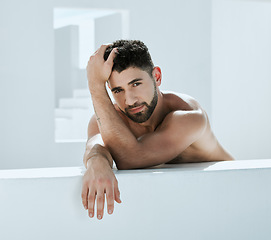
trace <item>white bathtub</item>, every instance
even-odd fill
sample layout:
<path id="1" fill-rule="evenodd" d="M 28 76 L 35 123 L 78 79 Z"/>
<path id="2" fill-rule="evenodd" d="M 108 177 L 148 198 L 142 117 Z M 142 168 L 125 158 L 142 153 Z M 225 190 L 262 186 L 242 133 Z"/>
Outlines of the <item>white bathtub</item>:
<path id="1" fill-rule="evenodd" d="M 93 219 L 89 218 L 81 203 L 81 183 L 84 169 L 80 167 L 12 170 L 0 170 L 0 240 L 49 240 L 108 239 L 127 240 L 150 239 L 219 240 L 256 240 L 271 239 L 271 160 L 250 160 L 245 161 L 220 162 L 176 165 L 172 169 L 169 165 L 164 168 L 137 170 L 128 170 L 116 171 L 121 193 L 122 204 L 115 204 L 115 212 L 111 215 L 105 214 L 102 220 Z"/>

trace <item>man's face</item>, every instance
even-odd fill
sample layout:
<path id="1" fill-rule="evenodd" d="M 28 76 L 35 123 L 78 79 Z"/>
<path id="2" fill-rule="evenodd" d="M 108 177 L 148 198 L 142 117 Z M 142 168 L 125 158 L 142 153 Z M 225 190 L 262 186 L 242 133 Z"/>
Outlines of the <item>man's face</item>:
<path id="1" fill-rule="evenodd" d="M 128 117 L 135 122 L 140 123 L 146 122 L 152 114 L 156 106 L 158 99 L 157 91 L 156 86 L 154 80 L 147 72 L 137 68 L 130 67 L 120 73 L 113 71 L 109 79 L 109 86 L 112 92 L 114 98 L 120 110 Z"/>

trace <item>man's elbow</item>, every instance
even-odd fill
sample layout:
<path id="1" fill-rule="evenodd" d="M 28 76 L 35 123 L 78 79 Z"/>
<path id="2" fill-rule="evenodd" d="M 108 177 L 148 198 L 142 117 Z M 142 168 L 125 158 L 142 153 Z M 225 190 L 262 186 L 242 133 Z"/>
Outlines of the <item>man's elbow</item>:
<path id="1" fill-rule="evenodd" d="M 126 166 L 122 164 L 116 164 L 117 169 L 120 170 L 128 170 L 130 169 Z"/>
<path id="2" fill-rule="evenodd" d="M 147 160 L 143 162 L 144 161 L 138 161 L 138 158 L 134 159 L 134 162 L 133 159 L 129 158 L 126 158 L 130 160 L 129 162 L 121 162 L 115 161 L 117 169 L 120 170 L 125 170 L 138 169 L 142 169 L 158 165 L 160 164 L 147 164 L 148 161 Z"/>
<path id="3" fill-rule="evenodd" d="M 115 163 L 118 170 L 127 170 L 141 168 L 140 163 L 138 160 L 138 154 L 136 153 L 141 152 L 138 150 L 138 146 L 134 146 L 132 147 L 126 148 L 125 150 L 123 149 L 111 148 L 111 153 Z"/>
<path id="4" fill-rule="evenodd" d="M 137 159 L 127 156 L 123 161 L 119 159 L 115 159 L 116 166 L 118 170 L 127 170 L 143 168 L 144 167 L 140 166 L 139 161 L 138 163 Z"/>
<path id="5" fill-rule="evenodd" d="M 129 163 L 125 163 L 117 161 L 115 161 L 117 169 L 120 170 L 128 170 L 136 168 L 134 167 L 130 164 Z"/>

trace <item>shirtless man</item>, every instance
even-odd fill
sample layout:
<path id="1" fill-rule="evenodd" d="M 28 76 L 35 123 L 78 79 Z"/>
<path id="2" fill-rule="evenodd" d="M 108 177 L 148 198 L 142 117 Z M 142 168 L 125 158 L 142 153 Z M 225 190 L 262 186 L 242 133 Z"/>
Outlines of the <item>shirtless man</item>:
<path id="1" fill-rule="evenodd" d="M 233 160 L 233 158 L 218 142 L 211 129 L 207 114 L 195 99 L 185 94 L 169 93 L 164 93 L 159 90 L 162 77 L 160 68 L 153 65 L 148 49 L 141 41 L 133 41 L 121 40 L 109 45 L 103 45 L 90 57 L 87 68 L 88 83 L 95 111 L 95 115 L 90 120 L 88 128 L 88 139 L 84 156 L 84 163 L 87 169 L 83 177 L 82 202 L 90 217 L 94 216 L 95 199 L 97 203 L 97 218 L 102 220 L 106 195 L 108 214 L 113 214 L 114 201 L 121 203 L 117 179 L 112 171 L 113 159 L 118 169 L 124 169 L 145 168 L 165 163 L 180 163 Z M 112 103 L 106 89 L 106 82 L 112 92 L 116 104 Z"/>

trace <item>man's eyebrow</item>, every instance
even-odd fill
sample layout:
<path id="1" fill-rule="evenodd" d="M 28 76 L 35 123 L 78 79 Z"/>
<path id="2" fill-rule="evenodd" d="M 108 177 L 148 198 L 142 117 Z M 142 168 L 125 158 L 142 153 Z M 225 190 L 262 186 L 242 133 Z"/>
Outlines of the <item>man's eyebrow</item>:
<path id="1" fill-rule="evenodd" d="M 131 85 L 136 82 L 143 80 L 142 78 L 137 78 L 133 80 L 128 83 L 128 85 Z M 111 92 L 113 92 L 117 90 L 121 90 L 123 88 L 119 87 L 114 87 L 116 88 L 111 89 Z"/>
<path id="2" fill-rule="evenodd" d="M 137 78 L 133 80 L 128 83 L 128 85 L 132 85 L 134 83 L 138 81 L 143 80 L 142 78 Z"/>

